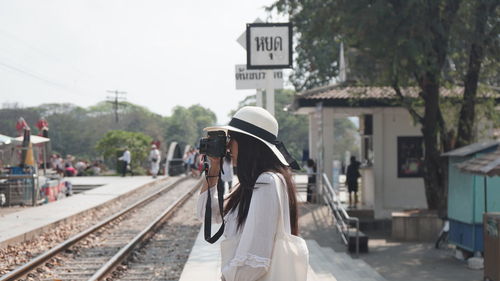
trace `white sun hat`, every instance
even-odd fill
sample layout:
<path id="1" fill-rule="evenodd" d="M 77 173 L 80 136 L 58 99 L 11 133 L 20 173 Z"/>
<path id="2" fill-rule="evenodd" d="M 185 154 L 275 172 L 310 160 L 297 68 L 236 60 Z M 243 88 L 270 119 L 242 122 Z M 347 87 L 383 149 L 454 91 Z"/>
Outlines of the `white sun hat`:
<path id="1" fill-rule="evenodd" d="M 260 107 L 250 106 L 245 106 L 236 112 L 228 125 L 222 126 L 216 126 L 204 128 L 204 131 L 213 131 L 222 130 L 226 132 L 231 131 L 242 133 L 253 137 L 261 141 L 268 146 L 277 157 L 281 163 L 287 166 L 290 166 L 295 169 L 299 168 L 297 163 L 290 155 L 283 144 L 283 143 L 277 140 L 278 132 L 279 128 L 277 120 L 266 110 Z"/>

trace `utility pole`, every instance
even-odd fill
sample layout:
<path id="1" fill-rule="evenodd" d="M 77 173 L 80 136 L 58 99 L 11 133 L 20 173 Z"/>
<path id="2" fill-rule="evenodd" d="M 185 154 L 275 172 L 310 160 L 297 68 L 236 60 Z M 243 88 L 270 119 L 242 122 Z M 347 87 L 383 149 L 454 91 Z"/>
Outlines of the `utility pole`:
<path id="1" fill-rule="evenodd" d="M 118 123 L 119 121 L 118 112 L 119 106 L 121 106 L 123 101 L 125 101 L 126 100 L 124 96 L 128 93 L 124 91 L 112 90 L 107 90 L 108 93 L 110 93 L 114 94 L 114 97 L 110 96 L 107 97 L 107 102 L 112 104 L 115 115 L 115 122 Z"/>

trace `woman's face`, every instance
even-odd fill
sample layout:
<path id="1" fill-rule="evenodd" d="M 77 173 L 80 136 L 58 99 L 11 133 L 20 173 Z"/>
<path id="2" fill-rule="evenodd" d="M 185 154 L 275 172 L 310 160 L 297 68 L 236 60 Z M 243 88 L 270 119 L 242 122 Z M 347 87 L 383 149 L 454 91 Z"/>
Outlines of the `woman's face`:
<path id="1" fill-rule="evenodd" d="M 230 138 L 230 140 L 228 144 L 228 148 L 230 152 L 231 156 L 231 160 L 234 167 L 238 166 L 237 165 L 238 148 L 238 144 L 236 140 L 234 138 Z"/>

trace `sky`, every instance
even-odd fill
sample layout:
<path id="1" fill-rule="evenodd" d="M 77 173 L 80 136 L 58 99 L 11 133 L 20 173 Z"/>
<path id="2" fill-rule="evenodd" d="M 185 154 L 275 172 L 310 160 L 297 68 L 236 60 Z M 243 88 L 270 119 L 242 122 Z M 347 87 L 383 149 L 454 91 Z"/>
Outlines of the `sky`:
<path id="1" fill-rule="evenodd" d="M 220 124 L 228 122 L 228 115 L 246 96 L 255 94 L 255 90 L 236 90 L 234 78 L 235 64 L 246 64 L 246 51 L 235 40 L 244 32 L 246 23 L 252 23 L 257 17 L 270 22 L 286 22 L 286 18 L 274 15 L 272 20 L 263 7 L 272 4 L 273 0 L 218 0 L 214 1 L 126 0 L 0 0 L 0 106 L 17 102 L 23 106 L 34 106 L 46 103 L 71 103 L 85 107 L 96 104 L 111 95 L 107 90 L 126 91 L 126 101 L 144 106 L 152 111 L 165 116 L 169 116 L 176 105 L 187 106 L 199 104 L 215 112 Z"/>

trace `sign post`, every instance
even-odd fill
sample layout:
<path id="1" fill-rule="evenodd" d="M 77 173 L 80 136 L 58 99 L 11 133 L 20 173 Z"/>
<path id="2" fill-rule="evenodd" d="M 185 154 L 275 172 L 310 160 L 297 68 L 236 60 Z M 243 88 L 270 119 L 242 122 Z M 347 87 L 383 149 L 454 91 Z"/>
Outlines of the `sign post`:
<path id="1" fill-rule="evenodd" d="M 275 113 L 275 107 L 274 100 L 275 102 L 274 94 L 273 79 L 272 75 L 273 71 L 269 69 L 267 70 L 266 71 L 266 108 L 274 117 Z"/>
<path id="2" fill-rule="evenodd" d="M 256 105 L 259 107 L 263 107 L 263 98 L 262 96 L 263 94 L 261 89 L 257 89 L 256 92 Z"/>
<path id="3" fill-rule="evenodd" d="M 247 69 L 266 69 L 266 108 L 273 116 L 275 112 L 274 98 L 273 73 L 272 69 L 292 68 L 292 27 L 290 23 L 254 23 L 247 24 L 246 35 L 247 65 Z"/>
<path id="4" fill-rule="evenodd" d="M 247 63 L 245 68 L 240 65 L 236 65 L 236 89 L 257 89 L 256 98 L 257 106 L 263 106 L 262 93 L 262 89 L 266 89 L 266 109 L 274 116 L 275 109 L 274 89 L 283 89 L 283 73 L 274 69 L 292 68 L 292 27 L 290 23 L 263 23 L 260 19 L 256 19 L 254 23 L 248 24 L 246 30 L 236 41 L 247 50 Z"/>

